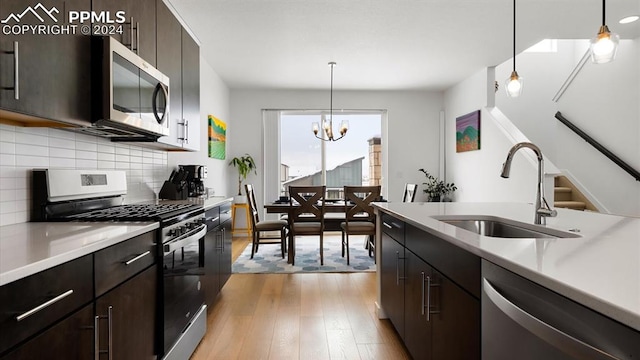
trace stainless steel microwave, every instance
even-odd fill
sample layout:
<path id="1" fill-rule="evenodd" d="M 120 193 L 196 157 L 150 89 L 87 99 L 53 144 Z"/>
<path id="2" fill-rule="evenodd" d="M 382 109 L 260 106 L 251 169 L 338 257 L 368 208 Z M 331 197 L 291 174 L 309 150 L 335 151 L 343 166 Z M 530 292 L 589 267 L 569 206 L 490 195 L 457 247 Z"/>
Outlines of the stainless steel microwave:
<path id="1" fill-rule="evenodd" d="M 93 48 L 94 64 L 92 80 L 95 94 L 93 98 L 93 129 L 97 132 L 95 135 L 110 137 L 113 141 L 156 141 L 158 137 L 169 135 L 168 115 L 169 111 L 169 78 L 149 64 L 143 59 L 113 38 L 105 36 L 93 38 Z"/>

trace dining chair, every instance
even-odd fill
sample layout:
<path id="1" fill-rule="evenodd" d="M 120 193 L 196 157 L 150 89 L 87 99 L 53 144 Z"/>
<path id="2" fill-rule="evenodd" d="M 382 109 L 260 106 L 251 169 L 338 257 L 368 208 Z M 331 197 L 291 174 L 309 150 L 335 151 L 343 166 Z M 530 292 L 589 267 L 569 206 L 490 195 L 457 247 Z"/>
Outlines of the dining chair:
<path id="1" fill-rule="evenodd" d="M 418 185 L 416 184 L 406 183 L 405 185 L 403 197 L 403 202 L 414 202 L 417 190 Z"/>
<path id="2" fill-rule="evenodd" d="M 376 230 L 375 221 L 375 215 L 371 202 L 375 201 L 380 196 L 381 186 L 344 186 L 345 202 L 345 221 L 341 223 L 342 235 L 342 257 L 344 257 L 346 248 L 347 265 L 350 265 L 349 252 L 349 235 L 363 235 L 367 236 L 372 240 L 375 235 Z M 368 249 L 370 257 L 374 246 L 369 239 Z"/>
<path id="3" fill-rule="evenodd" d="M 289 222 L 289 255 L 291 264 L 295 265 L 295 240 L 296 236 L 304 236 L 315 235 L 319 236 L 319 241 L 320 261 L 322 266 L 324 264 L 323 251 L 323 242 L 326 186 L 289 186 L 290 203 L 289 201 L 290 208 L 288 220 Z"/>
<path id="4" fill-rule="evenodd" d="M 258 252 L 258 248 L 260 244 L 280 244 L 282 258 L 284 258 L 286 250 L 286 240 L 287 236 L 288 222 L 284 220 L 260 220 L 255 197 L 254 189 L 252 184 L 245 184 L 245 189 L 249 206 L 249 210 L 251 214 L 250 218 L 252 225 L 252 244 L 251 259 L 253 259 L 255 253 Z M 273 234 L 274 231 L 279 231 L 280 233 L 279 237 L 275 237 Z"/>

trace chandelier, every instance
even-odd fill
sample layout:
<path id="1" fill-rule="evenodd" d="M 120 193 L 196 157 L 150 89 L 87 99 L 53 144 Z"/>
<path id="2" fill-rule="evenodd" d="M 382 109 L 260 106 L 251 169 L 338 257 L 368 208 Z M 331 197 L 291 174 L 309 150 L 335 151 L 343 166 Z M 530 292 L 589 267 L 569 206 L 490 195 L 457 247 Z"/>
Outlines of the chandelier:
<path id="1" fill-rule="evenodd" d="M 328 64 L 331 68 L 331 74 L 330 97 L 330 111 L 328 121 L 323 115 L 322 122 L 322 128 L 324 132 L 324 136 L 317 136 L 320 130 L 320 126 L 318 122 L 314 122 L 312 125 L 312 129 L 315 137 L 324 141 L 336 141 L 344 137 L 348 131 L 349 125 L 348 120 L 343 120 L 341 123 L 339 132 L 340 136 L 336 138 L 334 137 L 332 119 L 333 121 L 333 69 L 337 62 L 329 62 Z"/>

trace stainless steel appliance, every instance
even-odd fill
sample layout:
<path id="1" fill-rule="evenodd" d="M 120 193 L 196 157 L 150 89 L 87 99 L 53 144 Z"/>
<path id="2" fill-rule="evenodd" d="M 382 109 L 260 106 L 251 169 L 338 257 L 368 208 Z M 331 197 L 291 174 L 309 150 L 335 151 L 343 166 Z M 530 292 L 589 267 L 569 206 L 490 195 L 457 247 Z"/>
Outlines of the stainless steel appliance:
<path id="1" fill-rule="evenodd" d="M 159 278 L 158 303 L 162 312 L 158 314 L 157 338 L 159 359 L 185 359 L 189 357 L 204 335 L 206 328 L 206 307 L 200 278 L 204 275 L 204 239 L 207 231 L 203 206 L 187 203 L 157 204 L 153 203 L 123 204 L 122 195 L 126 194 L 126 180 L 124 171 L 47 169 L 49 170 L 33 170 L 33 221 L 159 221 L 160 227 L 157 243 L 158 274 Z"/>
<path id="2" fill-rule="evenodd" d="M 92 42 L 94 63 L 93 78 L 93 87 L 96 94 L 93 98 L 93 126 L 82 131 L 105 137 L 109 137 L 116 141 L 156 141 L 158 137 L 169 135 L 168 113 L 169 109 L 169 78 L 156 69 L 111 36 L 94 37 Z"/>
<path id="3" fill-rule="evenodd" d="M 187 174 L 186 178 L 188 189 L 188 197 L 197 197 L 205 194 L 205 189 L 203 181 L 207 176 L 207 167 L 203 165 L 180 165 L 179 168 Z"/>
<path id="4" fill-rule="evenodd" d="M 533 360 L 544 359 L 562 360 L 569 359 L 636 359 L 640 357 L 640 350 L 634 330 L 623 325 L 558 294 L 487 261 L 482 260 L 482 291 L 481 295 L 482 317 L 482 358 L 494 360 L 511 359 Z"/>

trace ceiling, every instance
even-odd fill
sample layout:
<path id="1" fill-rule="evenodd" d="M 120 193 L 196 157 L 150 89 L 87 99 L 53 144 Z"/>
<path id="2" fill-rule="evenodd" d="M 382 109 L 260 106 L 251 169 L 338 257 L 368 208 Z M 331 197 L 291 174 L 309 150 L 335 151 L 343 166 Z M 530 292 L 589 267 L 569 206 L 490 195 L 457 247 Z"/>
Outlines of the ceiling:
<path id="1" fill-rule="evenodd" d="M 326 64 L 331 61 L 337 62 L 334 72 L 334 87 L 338 90 L 443 90 L 485 67 L 499 64 L 511 58 L 513 35 L 513 2 L 509 0 L 168 0 L 201 42 L 201 54 L 226 84 L 233 89 L 325 89 L 329 86 L 330 69 Z M 601 25 L 602 5 L 601 0 L 518 0 L 517 5 L 517 48 L 519 52 L 545 38 L 582 39 L 593 37 Z M 618 24 L 618 20 L 626 15 L 640 14 L 640 0 L 608 0 L 606 10 L 607 26 L 623 38 L 640 38 L 640 21 L 625 25 Z"/>

